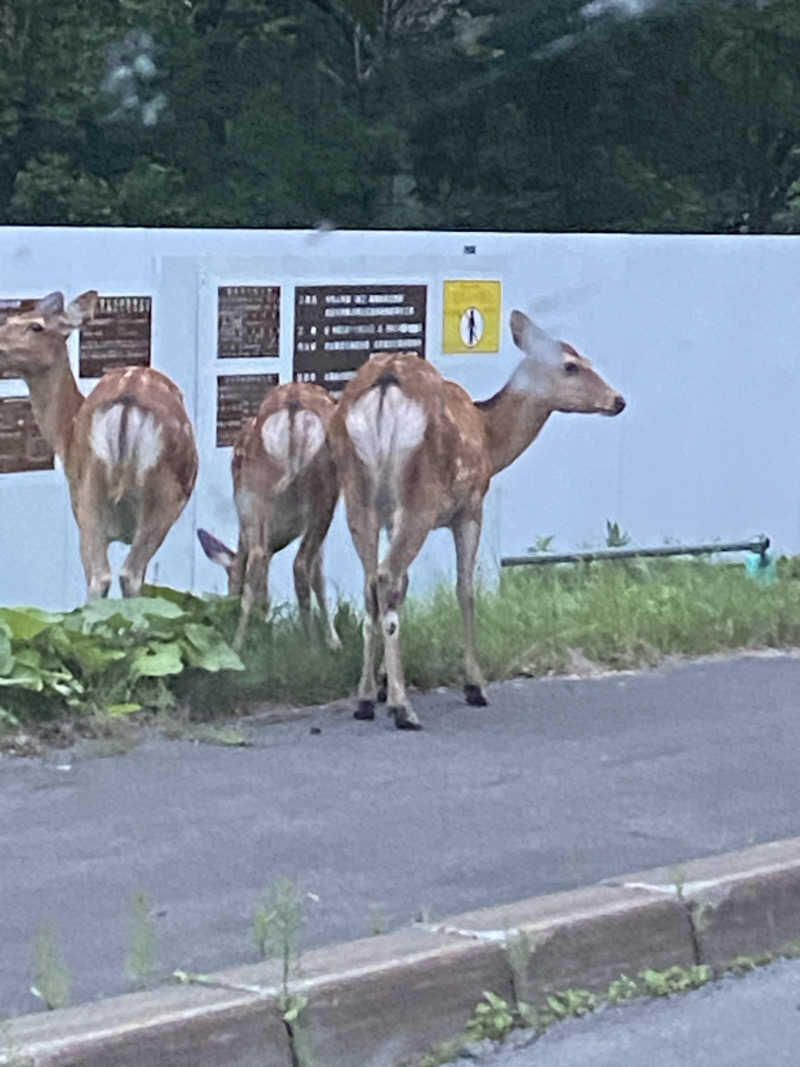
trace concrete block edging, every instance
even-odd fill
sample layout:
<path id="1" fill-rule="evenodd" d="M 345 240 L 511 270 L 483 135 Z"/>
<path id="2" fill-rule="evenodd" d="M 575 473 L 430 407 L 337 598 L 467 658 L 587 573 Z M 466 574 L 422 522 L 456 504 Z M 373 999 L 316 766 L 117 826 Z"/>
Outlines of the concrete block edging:
<path id="1" fill-rule="evenodd" d="M 622 974 L 703 963 L 720 969 L 737 957 L 774 953 L 800 938 L 800 837 L 616 878 L 606 883 L 453 916 L 443 921 L 305 953 L 300 976 L 290 989 L 308 999 L 296 1029 L 316 1067 L 394 1067 L 462 1031 L 486 989 L 514 1003 L 515 981 L 507 949 L 510 940 L 524 932 L 532 947 L 525 977 L 527 997 L 535 1001 L 554 991 L 577 987 L 600 992 Z M 227 969 L 205 977 L 203 984 L 176 985 L 13 1019 L 0 1034 L 0 1064 L 36 1067 L 297 1067 L 289 1032 L 281 1016 L 279 973 L 274 962 Z"/>

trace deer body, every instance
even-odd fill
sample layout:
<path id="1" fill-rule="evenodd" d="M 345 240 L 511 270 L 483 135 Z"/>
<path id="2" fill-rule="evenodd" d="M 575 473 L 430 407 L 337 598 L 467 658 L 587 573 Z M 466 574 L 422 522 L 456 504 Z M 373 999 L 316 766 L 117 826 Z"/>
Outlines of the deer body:
<path id="1" fill-rule="evenodd" d="M 80 392 L 69 364 L 65 339 L 74 328 L 93 317 L 98 295 L 90 290 L 65 308 L 61 294 L 56 292 L 9 318 L 0 329 L 0 366 L 19 374 L 28 384 L 33 413 L 42 434 L 61 461 L 67 479 L 72 509 L 79 529 L 81 554 L 89 598 L 107 595 L 112 580 L 107 556 L 109 543 L 116 540 L 132 545 L 119 576 L 123 596 L 139 595 L 148 563 L 189 500 L 196 478 L 198 461 L 193 432 L 179 388 L 167 377 L 154 369 L 138 367 L 109 371 L 86 398 Z"/>
<path id="2" fill-rule="evenodd" d="M 491 400 L 475 403 L 458 384 L 442 378 L 435 368 L 415 355 L 387 354 L 372 357 L 346 386 L 331 423 L 329 434 L 346 503 L 348 524 L 365 574 L 364 656 L 356 718 L 373 719 L 377 690 L 375 663 L 378 642 L 382 636 L 388 683 L 388 705 L 398 728 L 417 729 L 420 724 L 406 697 L 399 638 L 399 610 L 408 589 L 407 570 L 432 529 L 446 526 L 452 531 L 456 551 L 458 596 L 465 630 L 465 693 L 468 704 L 486 704 L 483 678 L 475 650 L 474 571 L 482 523 L 483 501 L 493 475 L 514 461 L 536 437 L 553 410 L 618 414 L 625 403 L 572 347 L 549 338 L 519 311 L 511 315 L 512 335 L 525 357 L 505 386 Z M 388 531 L 390 546 L 382 561 L 377 560 L 380 529 Z"/>
<path id="3" fill-rule="evenodd" d="M 207 556 L 227 569 L 229 594 L 242 596 L 242 606 L 233 646 L 241 649 L 251 609 L 256 601 L 268 606 L 268 573 L 271 557 L 301 536 L 302 540 L 294 564 L 294 583 L 303 627 L 310 632 L 310 592 L 314 589 L 328 646 L 338 649 L 340 642 L 328 613 L 322 564 L 322 545 L 332 520 L 339 492 L 335 469 L 325 435 L 336 403 L 321 386 L 293 382 L 272 389 L 262 403 L 257 416 L 244 425 L 235 442 L 232 466 L 235 505 L 239 521 L 238 549 L 234 552 L 204 529 L 197 532 Z"/>

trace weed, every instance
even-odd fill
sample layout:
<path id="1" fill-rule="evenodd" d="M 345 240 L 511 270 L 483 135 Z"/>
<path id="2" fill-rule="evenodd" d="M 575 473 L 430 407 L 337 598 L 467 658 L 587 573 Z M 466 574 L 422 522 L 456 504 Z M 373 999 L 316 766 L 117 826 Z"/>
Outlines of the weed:
<path id="1" fill-rule="evenodd" d="M 146 986 L 153 976 L 156 965 L 156 943 L 155 926 L 152 916 L 152 901 L 144 891 L 138 890 L 133 895 L 131 905 L 130 934 L 130 948 L 126 958 L 126 970 L 139 986 Z"/>
<path id="2" fill-rule="evenodd" d="M 370 936 L 377 936 L 385 933 L 387 928 L 387 922 L 385 914 L 382 908 L 377 905 L 370 905 Z"/>
<path id="3" fill-rule="evenodd" d="M 531 1004 L 529 974 L 529 968 L 530 960 L 534 950 L 531 945 L 528 935 L 523 931 L 516 936 L 508 940 L 506 949 L 512 974 L 512 978 L 515 1003 L 514 1007 L 516 1019 L 522 1026 L 539 1028 L 539 1015 Z"/>
<path id="4" fill-rule="evenodd" d="M 641 996 L 639 985 L 636 980 L 624 974 L 623 974 L 610 983 L 606 997 L 609 1003 L 614 1004 Z"/>
<path id="5" fill-rule="evenodd" d="M 484 991 L 483 1000 L 479 1002 L 466 1026 L 466 1036 L 469 1041 L 480 1041 L 487 1038 L 499 1040 L 506 1036 L 514 1026 L 514 1019 L 511 1008 L 505 999 L 489 991 Z"/>
<path id="6" fill-rule="evenodd" d="M 689 968 L 674 966 L 662 971 L 648 969 L 640 972 L 639 977 L 642 996 L 667 996 L 697 988 L 707 983 L 714 976 L 711 967 L 704 965 L 696 965 Z"/>
<path id="7" fill-rule="evenodd" d="M 545 536 L 541 535 L 537 535 L 532 546 L 527 547 L 527 552 L 531 554 L 541 554 L 549 552 L 555 535 L 549 535 Z"/>
<path id="8" fill-rule="evenodd" d="M 302 921 L 302 908 L 296 888 L 289 880 L 282 878 L 275 882 L 266 895 L 264 902 L 256 908 L 254 915 L 254 936 L 262 958 L 276 958 L 281 966 L 281 991 L 279 1001 L 282 1018 L 287 1030 L 293 1067 L 310 1067 L 311 1062 L 306 1035 L 302 1029 L 300 1017 L 307 1004 L 307 997 L 290 989 L 290 979 L 297 975 L 299 968 L 298 934 Z"/>
<path id="9" fill-rule="evenodd" d="M 59 1009 L 67 1006 L 70 1001 L 70 975 L 59 954 L 52 925 L 48 922 L 39 931 L 34 942 L 34 984 L 31 988 L 32 994 L 42 1000 L 48 1009 Z"/>
<path id="10" fill-rule="evenodd" d="M 606 534 L 605 541 L 608 548 L 619 548 L 624 547 L 630 543 L 631 537 L 629 533 L 621 529 L 617 521 L 606 520 Z"/>
<path id="11" fill-rule="evenodd" d="M 546 1026 L 569 1017 L 581 1017 L 596 1010 L 598 1002 L 596 996 L 587 990 L 570 988 L 566 990 L 554 993 L 546 997 L 546 1006 L 539 1014 L 541 1025 Z"/>

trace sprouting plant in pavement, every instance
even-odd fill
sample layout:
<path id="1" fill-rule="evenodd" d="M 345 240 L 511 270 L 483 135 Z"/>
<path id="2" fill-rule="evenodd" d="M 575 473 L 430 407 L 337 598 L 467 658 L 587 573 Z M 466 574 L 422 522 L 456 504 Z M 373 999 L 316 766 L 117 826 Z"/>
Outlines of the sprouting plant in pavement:
<path id="1" fill-rule="evenodd" d="M 505 999 L 489 991 L 484 991 L 482 1000 L 477 1004 L 473 1014 L 466 1025 L 466 1034 L 469 1040 L 478 1041 L 488 1038 L 496 1040 L 502 1039 L 514 1027 L 514 1020 L 511 1007 Z"/>
<path id="2" fill-rule="evenodd" d="M 523 931 L 508 939 L 506 949 L 510 967 L 512 972 L 513 988 L 515 1000 L 515 1013 L 522 1026 L 538 1027 L 538 1014 L 532 1005 L 530 995 L 529 966 L 533 950 L 528 935 Z"/>
<path id="3" fill-rule="evenodd" d="M 150 897 L 143 890 L 137 890 L 133 895 L 131 903 L 130 932 L 130 946 L 126 959 L 126 970 L 139 986 L 145 986 L 152 978 L 156 965 L 156 943 L 155 926 L 152 915 L 153 906 Z"/>
<path id="4" fill-rule="evenodd" d="M 31 988 L 31 992 L 45 1003 L 47 1008 L 52 1010 L 65 1007 L 70 1003 L 70 991 L 71 981 L 69 973 L 60 956 L 56 941 L 56 937 L 52 924 L 46 923 L 39 931 L 36 937 L 33 950 L 34 962 L 34 983 Z"/>
<path id="5" fill-rule="evenodd" d="M 281 967 L 281 979 L 280 1008 L 289 1039 L 293 1067 L 310 1067 L 310 1058 L 306 1036 L 302 1029 L 300 1016 L 308 1002 L 307 997 L 290 989 L 290 982 L 298 973 L 300 956 L 298 944 L 298 936 L 302 921 L 302 907 L 296 888 L 288 879 L 280 878 L 272 886 L 254 913 L 254 937 L 262 958 L 277 959 Z"/>

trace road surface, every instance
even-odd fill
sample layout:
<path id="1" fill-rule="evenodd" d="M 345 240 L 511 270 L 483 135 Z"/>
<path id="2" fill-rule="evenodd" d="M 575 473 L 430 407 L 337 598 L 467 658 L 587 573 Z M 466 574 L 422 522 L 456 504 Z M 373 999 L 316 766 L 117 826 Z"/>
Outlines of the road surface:
<path id="1" fill-rule="evenodd" d="M 0 758 L 0 1016 L 35 1010 L 40 1004 L 30 993 L 33 943 L 44 923 L 51 923 L 73 981 L 72 1002 L 131 989 L 124 962 L 130 947 L 131 899 L 143 889 L 153 901 L 159 976 L 178 968 L 205 971 L 257 959 L 251 927 L 253 908 L 278 876 L 293 879 L 304 899 L 303 946 L 320 946 L 407 924 L 421 912 L 433 918 L 596 882 L 623 873 L 800 834 L 798 799 L 800 657 L 776 655 L 684 663 L 653 671 L 588 679 L 518 680 L 490 685 L 490 708 L 468 708 L 453 690 L 418 695 L 414 701 L 426 728 L 420 734 L 397 731 L 385 717 L 357 723 L 346 709 L 318 709 L 301 721 L 252 726 L 247 749 L 152 739 L 125 755 L 103 758 L 58 751 L 43 759 Z"/>

